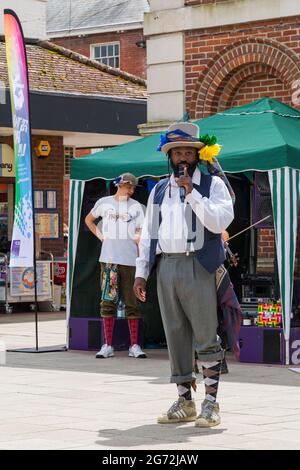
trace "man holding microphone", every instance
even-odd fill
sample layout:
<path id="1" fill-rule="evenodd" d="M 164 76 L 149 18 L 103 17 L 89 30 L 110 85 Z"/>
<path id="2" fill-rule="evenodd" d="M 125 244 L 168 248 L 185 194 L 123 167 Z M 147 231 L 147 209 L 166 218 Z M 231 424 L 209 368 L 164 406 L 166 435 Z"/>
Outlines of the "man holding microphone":
<path id="1" fill-rule="evenodd" d="M 208 160 L 208 156 L 217 150 L 218 145 L 208 145 L 199 138 L 199 128 L 194 123 L 174 123 L 161 138 L 160 150 L 166 154 L 173 171 L 169 178 L 163 179 L 155 186 L 150 194 L 139 247 L 140 252 L 136 264 L 135 294 L 142 301 L 146 301 L 146 282 L 151 270 L 157 268 L 157 286 L 159 303 L 168 346 L 171 371 L 171 383 L 177 384 L 178 398 L 164 415 L 158 417 L 158 422 L 163 424 L 194 421 L 197 427 L 211 427 L 220 424 L 219 406 L 216 400 L 222 359 L 224 355 L 217 332 L 217 302 L 215 272 L 225 259 L 221 236 L 221 232 L 226 229 L 233 219 L 233 206 L 231 197 L 223 180 L 217 176 L 212 176 L 201 172 L 198 167 L 199 160 L 203 159 Z M 205 389 L 205 398 L 198 416 L 190 388 L 196 388 L 193 367 L 195 349 L 202 364 Z"/>

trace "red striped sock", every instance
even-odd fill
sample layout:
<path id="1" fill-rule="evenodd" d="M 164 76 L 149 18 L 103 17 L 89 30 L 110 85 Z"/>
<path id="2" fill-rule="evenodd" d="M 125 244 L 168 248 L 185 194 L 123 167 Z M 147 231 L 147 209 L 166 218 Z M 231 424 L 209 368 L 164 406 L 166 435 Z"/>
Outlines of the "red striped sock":
<path id="1" fill-rule="evenodd" d="M 135 345 L 133 344 L 138 344 L 138 336 L 139 324 L 139 320 L 137 319 L 128 319 L 128 323 L 130 334 L 131 346 Z"/>
<path id="2" fill-rule="evenodd" d="M 115 318 L 113 317 L 106 317 L 104 318 L 103 319 L 103 325 L 104 331 L 105 343 L 110 346 L 112 345 L 112 341 L 113 333 Z"/>

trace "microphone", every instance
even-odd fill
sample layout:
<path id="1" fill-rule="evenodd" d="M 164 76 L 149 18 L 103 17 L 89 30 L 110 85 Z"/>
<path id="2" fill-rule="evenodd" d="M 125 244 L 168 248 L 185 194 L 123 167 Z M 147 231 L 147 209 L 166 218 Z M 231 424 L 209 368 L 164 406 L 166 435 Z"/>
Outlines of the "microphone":
<path id="1" fill-rule="evenodd" d="M 186 194 L 186 190 L 185 187 L 181 186 L 179 188 L 180 199 L 182 203 L 184 203 Z M 182 176 L 184 176 L 184 166 L 179 166 L 179 169 L 178 173 L 179 177 Z"/>

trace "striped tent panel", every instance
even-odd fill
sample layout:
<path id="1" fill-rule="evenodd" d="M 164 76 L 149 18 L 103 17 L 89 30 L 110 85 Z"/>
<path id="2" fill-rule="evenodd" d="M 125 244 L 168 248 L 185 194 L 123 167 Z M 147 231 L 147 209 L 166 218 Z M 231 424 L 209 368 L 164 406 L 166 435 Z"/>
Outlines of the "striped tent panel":
<path id="1" fill-rule="evenodd" d="M 72 296 L 73 276 L 76 257 L 77 245 L 80 222 L 81 211 L 84 191 L 85 185 L 85 181 L 71 180 L 70 183 L 69 208 L 69 220 L 68 263 L 67 286 L 67 332 L 69 327 L 70 308 Z M 68 344 L 68 336 L 67 338 L 67 346 Z"/>
<path id="2" fill-rule="evenodd" d="M 286 342 L 286 363 L 289 364 L 289 349 L 290 325 L 292 302 L 294 269 L 296 245 L 297 233 L 297 221 L 300 189 L 299 180 L 300 182 L 299 170 L 286 167 L 268 171 L 271 193 L 274 217 L 274 221 L 279 279 L 282 305 L 284 334 Z"/>

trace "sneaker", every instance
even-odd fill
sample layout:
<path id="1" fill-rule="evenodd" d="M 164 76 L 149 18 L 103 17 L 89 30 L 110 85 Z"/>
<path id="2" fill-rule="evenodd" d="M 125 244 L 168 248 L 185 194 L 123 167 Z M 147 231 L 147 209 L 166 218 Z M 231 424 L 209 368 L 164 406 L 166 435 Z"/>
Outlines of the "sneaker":
<path id="1" fill-rule="evenodd" d="M 197 415 L 195 403 L 193 400 L 187 400 L 183 397 L 179 397 L 177 401 L 175 401 L 168 411 L 163 415 L 158 417 L 157 422 L 160 424 L 178 423 L 183 422 L 188 422 L 195 421 Z"/>
<path id="2" fill-rule="evenodd" d="M 204 400 L 201 406 L 201 412 L 199 416 L 197 418 L 195 422 L 195 426 L 198 427 L 212 427 L 218 425 L 221 421 L 219 413 L 219 407 L 218 403 L 214 403 L 208 400 Z"/>
<path id="3" fill-rule="evenodd" d="M 140 358 L 146 358 L 147 356 L 142 350 L 140 346 L 137 344 L 135 344 L 129 348 L 129 357 Z"/>
<path id="4" fill-rule="evenodd" d="M 114 355 L 114 348 L 111 346 L 107 344 L 103 344 L 100 350 L 96 355 L 95 357 L 98 358 L 104 358 L 113 357 Z"/>

